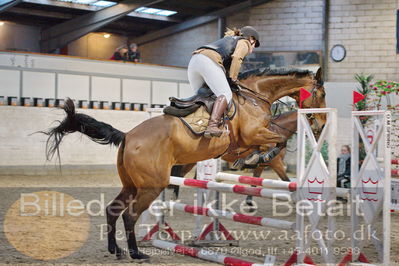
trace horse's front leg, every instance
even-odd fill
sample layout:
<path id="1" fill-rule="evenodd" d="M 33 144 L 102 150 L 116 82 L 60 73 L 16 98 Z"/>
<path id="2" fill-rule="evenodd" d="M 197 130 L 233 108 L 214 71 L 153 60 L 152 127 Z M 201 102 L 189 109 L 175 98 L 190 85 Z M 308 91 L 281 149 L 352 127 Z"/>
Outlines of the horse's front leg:
<path id="1" fill-rule="evenodd" d="M 285 167 L 283 160 L 284 157 L 286 152 L 286 150 L 285 148 L 280 151 L 280 152 L 275 158 L 271 160 L 270 164 L 269 164 L 272 169 L 277 173 L 281 180 L 290 182 L 290 180 L 286 172 Z"/>
<path id="2" fill-rule="evenodd" d="M 263 145 L 271 143 L 280 143 L 285 141 L 284 137 L 264 127 L 262 129 L 261 127 L 252 139 L 253 145 Z"/>

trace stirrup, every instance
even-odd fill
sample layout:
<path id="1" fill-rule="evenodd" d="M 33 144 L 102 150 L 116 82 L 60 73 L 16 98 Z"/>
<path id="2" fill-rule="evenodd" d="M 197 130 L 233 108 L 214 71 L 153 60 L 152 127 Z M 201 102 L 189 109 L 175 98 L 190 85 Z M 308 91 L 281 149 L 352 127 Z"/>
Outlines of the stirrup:
<path id="1" fill-rule="evenodd" d="M 208 128 L 204 133 L 204 137 L 208 138 L 217 137 L 221 137 L 224 131 L 225 130 L 221 129 L 218 128 L 219 131 L 208 131 Z"/>

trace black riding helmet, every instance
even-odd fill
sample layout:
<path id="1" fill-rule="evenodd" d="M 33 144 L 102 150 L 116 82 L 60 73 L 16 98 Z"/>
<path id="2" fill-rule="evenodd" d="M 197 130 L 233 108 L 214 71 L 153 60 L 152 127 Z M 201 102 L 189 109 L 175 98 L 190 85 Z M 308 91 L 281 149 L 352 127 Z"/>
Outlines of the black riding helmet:
<path id="1" fill-rule="evenodd" d="M 256 42 L 255 43 L 255 47 L 260 47 L 259 36 L 258 32 L 252 27 L 250 26 L 246 26 L 240 29 L 240 30 L 243 36 L 249 38 L 249 37 L 253 37 L 254 38 Z"/>

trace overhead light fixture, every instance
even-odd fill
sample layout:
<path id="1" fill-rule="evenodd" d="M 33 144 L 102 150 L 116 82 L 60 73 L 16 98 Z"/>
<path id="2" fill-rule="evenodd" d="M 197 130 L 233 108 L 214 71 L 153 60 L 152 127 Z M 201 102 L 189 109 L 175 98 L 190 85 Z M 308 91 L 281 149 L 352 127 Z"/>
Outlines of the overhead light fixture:
<path id="1" fill-rule="evenodd" d="M 165 10 L 161 10 L 161 11 L 156 14 L 156 15 L 165 16 L 169 16 L 173 15 L 177 13 L 176 11 Z"/>
<path id="2" fill-rule="evenodd" d="M 101 7 L 109 7 L 114 5 L 118 3 L 115 2 L 103 0 L 98 1 L 93 3 L 91 3 L 91 5 Z"/>
<path id="3" fill-rule="evenodd" d="M 102 36 L 107 39 L 111 37 L 111 34 L 106 33 Z"/>
<path id="4" fill-rule="evenodd" d="M 149 14 L 154 15 L 165 16 L 169 16 L 173 15 L 177 13 L 176 11 L 167 10 L 154 8 L 142 7 L 141 7 L 134 10 L 135 12 Z"/>
<path id="5" fill-rule="evenodd" d="M 117 4 L 116 2 L 103 0 L 55 0 L 61 2 L 66 2 L 76 4 L 90 5 L 92 6 L 103 7 L 103 8 L 112 6 Z M 1 0 L 0 1 L 1 3 Z"/>

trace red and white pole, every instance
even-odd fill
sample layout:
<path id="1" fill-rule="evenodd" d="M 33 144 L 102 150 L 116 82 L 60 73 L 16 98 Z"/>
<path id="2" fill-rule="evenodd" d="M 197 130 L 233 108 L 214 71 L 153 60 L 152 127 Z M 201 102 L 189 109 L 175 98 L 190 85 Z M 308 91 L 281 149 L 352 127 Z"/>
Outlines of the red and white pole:
<path id="1" fill-rule="evenodd" d="M 225 211 L 221 210 L 190 205 L 181 203 L 173 202 L 166 202 L 168 208 L 184 212 L 189 213 L 205 216 L 230 220 L 242 223 L 264 226 L 272 227 L 276 228 L 281 229 L 293 230 L 295 226 L 294 222 L 287 221 L 278 219 L 269 218 L 258 216 L 252 216 Z"/>
<path id="2" fill-rule="evenodd" d="M 226 265 L 233 266 L 259 266 L 263 265 L 234 258 L 223 255 L 210 250 L 198 249 L 194 248 L 165 241 L 159 240 L 153 240 L 152 245 L 159 248 L 172 251 L 180 254 L 187 255 L 193 257 Z"/>
<path id="3" fill-rule="evenodd" d="M 265 188 L 273 188 L 286 189 L 290 191 L 296 191 L 297 186 L 297 182 L 290 182 L 279 180 L 275 180 L 259 178 L 247 176 L 243 176 L 239 175 L 220 172 L 216 174 L 216 181 L 229 181 L 244 184 L 252 185 L 257 186 L 261 186 Z"/>
<path id="4" fill-rule="evenodd" d="M 226 184 L 210 181 L 197 180 L 193 179 L 189 179 L 178 177 L 170 176 L 170 184 L 181 186 L 202 188 L 212 190 L 224 192 L 255 196 L 268 198 L 272 198 L 284 201 L 290 201 L 292 192 L 282 190 L 268 189 L 256 187 L 249 187 L 240 185 Z"/>

